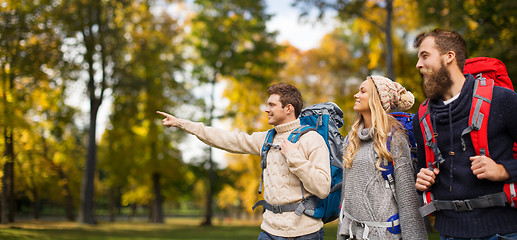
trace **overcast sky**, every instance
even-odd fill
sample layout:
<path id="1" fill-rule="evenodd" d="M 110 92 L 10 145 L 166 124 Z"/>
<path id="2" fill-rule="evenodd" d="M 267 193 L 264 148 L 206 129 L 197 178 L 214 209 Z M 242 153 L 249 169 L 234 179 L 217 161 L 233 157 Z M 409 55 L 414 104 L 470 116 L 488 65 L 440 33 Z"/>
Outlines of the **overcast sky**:
<path id="1" fill-rule="evenodd" d="M 290 6 L 292 0 L 266 0 L 267 7 L 266 12 L 274 15 L 271 20 L 267 24 L 268 30 L 273 31 L 278 31 L 277 42 L 281 43 L 287 41 L 292 45 L 302 50 L 308 50 L 319 46 L 319 43 L 322 37 L 333 30 L 334 26 L 333 22 L 330 18 L 326 19 L 324 24 L 320 22 L 312 24 L 313 23 L 300 23 L 299 18 L 300 10 Z"/>

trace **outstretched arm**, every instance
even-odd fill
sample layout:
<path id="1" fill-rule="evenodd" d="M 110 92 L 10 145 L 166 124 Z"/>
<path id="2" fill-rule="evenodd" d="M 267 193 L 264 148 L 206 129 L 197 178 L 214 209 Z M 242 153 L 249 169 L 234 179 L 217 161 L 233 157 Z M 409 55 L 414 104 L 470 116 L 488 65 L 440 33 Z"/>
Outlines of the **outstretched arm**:
<path id="1" fill-rule="evenodd" d="M 257 155 L 260 155 L 260 150 L 266 136 L 267 132 L 258 132 L 250 135 L 245 133 L 237 132 L 232 132 L 217 128 L 205 126 L 201 123 L 196 122 L 192 122 L 188 120 L 179 118 L 167 113 L 157 111 L 157 113 L 165 117 L 163 120 L 163 125 L 167 127 L 175 127 L 183 130 L 195 136 L 203 142 L 213 147 L 234 153 L 245 153 Z"/>

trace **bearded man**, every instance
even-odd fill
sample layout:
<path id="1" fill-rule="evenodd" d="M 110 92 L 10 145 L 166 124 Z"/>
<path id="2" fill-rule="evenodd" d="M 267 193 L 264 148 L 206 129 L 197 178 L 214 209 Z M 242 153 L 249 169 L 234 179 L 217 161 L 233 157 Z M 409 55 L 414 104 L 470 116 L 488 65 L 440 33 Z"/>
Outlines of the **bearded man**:
<path id="1" fill-rule="evenodd" d="M 424 92 L 429 99 L 427 103 L 434 134 L 439 151 L 444 160 L 438 167 L 431 170 L 426 167 L 425 143 L 418 119 L 424 117 L 416 115 L 413 127 L 418 148 L 418 172 L 415 186 L 420 192 L 431 191 L 435 199 L 443 203 L 462 204 L 457 209 L 434 211 L 436 219 L 434 227 L 439 231 L 442 239 L 517 239 L 517 209 L 507 205 L 499 206 L 469 206 L 475 200 L 502 192 L 505 182 L 517 182 L 517 162 L 512 155 L 512 144 L 517 141 L 517 93 L 505 88 L 494 86 L 487 129 L 488 147 L 490 151 L 490 157 L 477 155 L 470 136 L 463 136 L 465 148 L 462 144 L 462 131 L 468 127 L 475 82 L 475 78 L 469 74 L 463 75 L 463 69 L 467 55 L 465 39 L 455 32 L 437 29 L 418 35 L 413 46 L 418 49 L 418 61 L 416 65 L 422 75 Z M 462 205 L 469 205 L 463 209 Z"/>

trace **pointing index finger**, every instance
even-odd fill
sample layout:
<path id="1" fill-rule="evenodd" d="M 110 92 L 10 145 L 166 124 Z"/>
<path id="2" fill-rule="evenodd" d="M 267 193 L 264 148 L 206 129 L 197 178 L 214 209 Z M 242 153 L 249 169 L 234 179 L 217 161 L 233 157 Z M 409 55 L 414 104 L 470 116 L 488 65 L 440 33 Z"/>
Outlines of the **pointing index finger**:
<path id="1" fill-rule="evenodd" d="M 169 114 L 159 111 L 157 111 L 155 112 L 166 117 L 170 116 L 169 115 Z"/>

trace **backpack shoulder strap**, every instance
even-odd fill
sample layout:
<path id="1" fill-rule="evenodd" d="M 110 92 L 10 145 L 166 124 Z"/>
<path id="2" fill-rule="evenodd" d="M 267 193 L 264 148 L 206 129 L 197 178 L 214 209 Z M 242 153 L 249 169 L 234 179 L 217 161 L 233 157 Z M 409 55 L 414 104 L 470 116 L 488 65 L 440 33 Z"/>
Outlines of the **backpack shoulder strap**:
<path id="1" fill-rule="evenodd" d="M 264 170 L 267 166 L 267 162 L 266 158 L 268 153 L 270 149 L 273 145 L 273 139 L 276 134 L 276 130 L 273 128 L 269 130 L 268 131 L 262 147 L 260 155 L 261 155 L 261 170 L 262 168 L 261 175 L 261 181 L 259 185 L 259 188 L 258 193 L 260 194 L 262 193 L 263 183 L 263 172 Z"/>
<path id="2" fill-rule="evenodd" d="M 394 174 L 394 166 L 392 161 L 388 161 L 384 159 L 385 160 L 380 162 L 380 167 L 385 170 L 380 171 L 382 175 L 391 190 L 394 197 L 395 201 L 397 201 L 395 189 Z M 391 151 L 391 143 L 394 133 L 394 128 L 393 131 L 392 131 L 388 133 L 387 145 L 387 149 L 390 153 Z"/>
<path id="3" fill-rule="evenodd" d="M 436 136 L 433 130 L 432 125 L 429 107 L 429 99 L 427 99 L 419 106 L 419 123 L 421 130 L 422 135 L 424 139 L 425 146 L 424 147 L 425 150 L 426 164 L 427 167 L 432 170 L 434 168 L 438 167 L 438 164 L 442 163 L 445 161 L 442 156 L 440 151 L 438 148 L 436 140 Z"/>
<path id="4" fill-rule="evenodd" d="M 273 128 L 269 130 L 268 131 L 266 137 L 264 141 L 264 143 L 261 150 L 261 158 L 266 158 L 264 157 L 268 154 L 267 153 L 271 147 L 273 142 L 273 139 L 276 134 L 276 130 Z"/>
<path id="5" fill-rule="evenodd" d="M 288 140 L 292 142 L 292 143 L 296 143 L 299 139 L 301 136 L 310 131 L 317 131 L 315 128 L 309 125 L 302 125 L 291 132 L 288 138 Z M 304 196 L 304 189 L 303 184 L 300 179 L 300 184 L 301 188 L 302 196 L 303 199 L 307 199 Z"/>
<path id="6" fill-rule="evenodd" d="M 432 125 L 429 107 L 429 99 L 427 99 L 420 105 L 418 114 L 419 118 L 419 123 L 424 142 L 425 156 L 426 165 L 428 169 L 432 170 L 435 168 L 439 167 L 439 163 L 443 163 L 445 161 L 442 156 L 438 148 L 436 140 L 436 136 L 433 130 Z M 424 205 L 426 205 L 432 201 L 434 197 L 431 191 L 426 191 L 422 196 Z"/>
<path id="7" fill-rule="evenodd" d="M 302 135 L 310 131 L 315 131 L 317 130 L 313 127 L 308 125 L 303 125 L 299 127 L 292 131 L 288 138 L 288 140 L 292 142 L 292 143 L 296 143 Z"/>
<path id="8" fill-rule="evenodd" d="M 477 155 L 485 156 L 489 156 L 487 134 L 487 126 L 493 92 L 494 83 L 493 79 L 484 78 L 481 73 L 477 75 L 474 86 L 472 104 L 469 116 L 469 125 L 462 133 L 461 138 L 463 150 L 467 149 L 463 136 L 470 133 L 472 142 Z"/>

